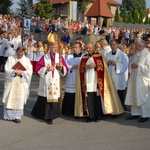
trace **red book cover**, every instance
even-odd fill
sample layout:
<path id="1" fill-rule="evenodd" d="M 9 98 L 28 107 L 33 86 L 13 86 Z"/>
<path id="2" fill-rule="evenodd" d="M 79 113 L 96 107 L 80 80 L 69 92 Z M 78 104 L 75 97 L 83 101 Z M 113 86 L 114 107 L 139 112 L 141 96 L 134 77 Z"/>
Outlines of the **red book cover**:
<path id="1" fill-rule="evenodd" d="M 16 70 L 16 69 L 20 70 L 25 71 L 26 69 L 20 62 L 19 60 L 12 68 L 12 69 Z"/>

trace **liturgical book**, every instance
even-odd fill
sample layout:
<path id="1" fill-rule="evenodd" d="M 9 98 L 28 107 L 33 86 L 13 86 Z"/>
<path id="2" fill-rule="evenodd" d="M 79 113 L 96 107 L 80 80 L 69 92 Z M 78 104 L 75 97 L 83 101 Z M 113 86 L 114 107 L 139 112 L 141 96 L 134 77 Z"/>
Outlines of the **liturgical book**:
<path id="1" fill-rule="evenodd" d="M 26 69 L 20 62 L 19 60 L 12 68 L 12 69 L 16 70 L 16 69 L 20 70 L 25 71 Z"/>

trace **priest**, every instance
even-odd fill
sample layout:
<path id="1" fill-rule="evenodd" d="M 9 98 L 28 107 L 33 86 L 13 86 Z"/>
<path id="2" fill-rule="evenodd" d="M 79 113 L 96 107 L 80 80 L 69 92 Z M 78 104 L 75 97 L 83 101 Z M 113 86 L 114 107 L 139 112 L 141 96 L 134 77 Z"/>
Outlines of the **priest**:
<path id="1" fill-rule="evenodd" d="M 138 52 L 139 53 L 136 53 L 130 66 L 130 77 L 128 82 L 127 91 L 127 95 L 125 100 L 125 104 L 131 106 L 131 116 L 130 116 L 125 119 L 129 120 L 138 119 L 138 122 L 142 123 L 148 121 L 148 119 L 150 116 L 150 97 L 149 99 L 150 93 L 149 94 L 150 88 L 150 54 L 148 50 L 146 48 L 145 41 L 141 39 L 138 39 L 136 43 L 136 48 Z"/>
<path id="2" fill-rule="evenodd" d="M 118 115 L 123 113 L 124 111 L 118 96 L 114 85 L 110 76 L 108 68 L 103 55 L 98 53 L 95 53 L 95 51 L 93 43 L 89 42 L 86 46 L 86 50 L 89 53 L 82 57 L 79 67 L 78 72 L 76 89 L 75 102 L 75 117 L 85 117 L 87 118 L 86 122 L 96 121 L 96 122 L 100 121 L 104 114 Z"/>
<path id="3" fill-rule="evenodd" d="M 3 98 L 4 108 L 4 119 L 14 121 L 15 123 L 19 123 L 21 122 L 21 118 L 23 115 L 23 111 L 25 103 L 26 104 L 29 94 L 29 90 L 32 74 L 32 66 L 29 59 L 24 55 L 25 51 L 25 49 L 21 47 L 18 47 L 15 55 L 11 56 L 9 56 L 5 66 L 5 82 Z"/>
<path id="4" fill-rule="evenodd" d="M 40 77 L 38 94 L 38 98 L 35 104 L 31 113 L 34 117 L 45 120 L 49 125 L 53 124 L 53 120 L 58 117 L 60 116 L 60 112 L 59 99 L 61 93 L 60 82 L 60 76 L 64 76 L 67 74 L 68 70 L 68 68 L 64 59 L 57 53 L 58 49 L 58 41 L 57 34 L 55 33 L 49 33 L 48 37 L 48 41 L 50 45 L 50 52 L 41 57 L 41 58 L 37 64 L 36 63 L 35 71 Z"/>
<path id="5" fill-rule="evenodd" d="M 78 66 L 83 55 L 82 51 L 81 53 L 82 48 L 82 44 L 78 42 L 77 41 L 74 45 L 74 49 L 73 47 L 74 53 L 66 56 L 66 62 L 68 66 L 69 70 L 67 75 L 66 77 L 65 92 L 63 101 L 62 110 L 62 114 L 65 115 L 69 115 L 74 116 L 74 103 L 75 99 L 76 85 L 76 79 L 78 68 Z"/>

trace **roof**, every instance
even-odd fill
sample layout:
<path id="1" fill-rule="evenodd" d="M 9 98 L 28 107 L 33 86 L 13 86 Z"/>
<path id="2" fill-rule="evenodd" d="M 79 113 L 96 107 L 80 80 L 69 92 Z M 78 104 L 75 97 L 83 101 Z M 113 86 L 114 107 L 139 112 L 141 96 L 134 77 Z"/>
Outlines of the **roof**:
<path id="1" fill-rule="evenodd" d="M 150 8 L 147 8 L 146 10 L 149 16 L 150 12 Z"/>
<path id="2" fill-rule="evenodd" d="M 51 4 L 61 4 L 71 1 L 69 0 L 50 0 L 51 2 Z"/>
<path id="3" fill-rule="evenodd" d="M 85 14 L 85 16 L 90 17 L 97 17 L 101 16 L 102 17 L 113 18 L 114 17 L 112 13 L 111 14 L 111 10 L 110 10 L 106 1 L 107 0 L 95 0 L 93 4 Z"/>

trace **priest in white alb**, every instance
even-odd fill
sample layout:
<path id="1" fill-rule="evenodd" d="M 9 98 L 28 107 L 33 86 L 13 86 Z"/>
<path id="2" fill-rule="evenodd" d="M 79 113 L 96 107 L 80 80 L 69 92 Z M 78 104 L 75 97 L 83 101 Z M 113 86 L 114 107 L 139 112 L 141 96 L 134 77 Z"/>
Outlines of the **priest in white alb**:
<path id="1" fill-rule="evenodd" d="M 110 44 L 112 51 L 110 51 L 110 52 L 105 55 L 107 56 L 105 56 L 108 67 L 112 78 L 116 88 L 118 94 L 122 104 L 125 109 L 124 103 L 125 99 L 125 89 L 127 84 L 128 76 L 128 69 L 129 61 L 127 55 L 119 49 L 118 50 L 118 45 L 116 41 L 114 39 L 110 41 Z"/>
<path id="2" fill-rule="evenodd" d="M 24 55 L 25 51 L 25 49 L 21 47 L 18 47 L 15 55 L 8 57 L 8 59 L 5 66 L 5 81 L 3 97 L 4 109 L 4 119 L 14 121 L 15 123 L 19 123 L 21 122 L 21 118 L 23 115 L 23 111 L 25 103 L 26 104 L 29 94 L 29 90 L 32 74 L 32 66 L 29 59 Z"/>
<path id="3" fill-rule="evenodd" d="M 66 58 L 66 62 L 67 64 L 69 69 L 68 73 L 66 77 L 65 92 L 63 100 L 62 110 L 62 114 L 65 115 L 70 115 L 74 116 L 74 106 L 75 100 L 76 86 L 76 82 L 78 67 L 80 62 L 83 55 L 82 51 L 81 53 L 82 45 L 82 44 L 78 42 L 77 41 L 74 45 L 74 53 L 72 54 L 67 55 Z"/>
<path id="4" fill-rule="evenodd" d="M 148 121 L 148 119 L 150 116 L 150 96 L 149 98 L 150 92 L 149 94 L 150 88 L 150 55 L 149 51 L 145 48 L 145 41 L 141 39 L 138 39 L 136 43 L 136 48 L 138 52 L 139 53 L 136 53 L 130 67 L 130 76 L 127 88 L 127 93 L 125 101 L 125 104 L 131 106 L 131 116 L 125 119 L 129 120 L 138 119 L 138 122 L 143 122 Z"/>

